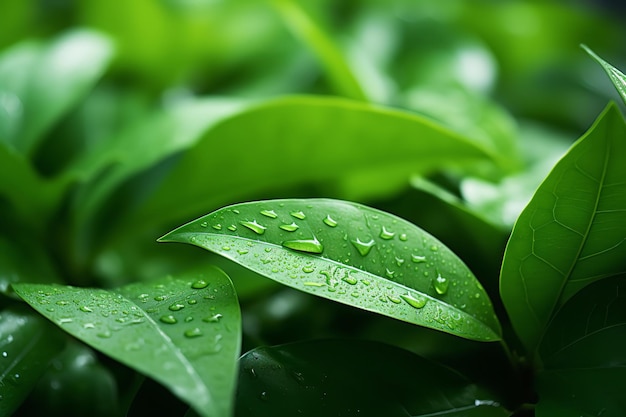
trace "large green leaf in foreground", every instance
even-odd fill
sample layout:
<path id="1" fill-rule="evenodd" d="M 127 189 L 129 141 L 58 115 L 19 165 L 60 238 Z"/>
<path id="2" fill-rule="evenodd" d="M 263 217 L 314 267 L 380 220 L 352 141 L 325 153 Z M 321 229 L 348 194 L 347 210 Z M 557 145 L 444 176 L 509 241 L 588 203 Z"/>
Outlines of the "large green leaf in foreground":
<path id="1" fill-rule="evenodd" d="M 179 228 L 160 239 L 194 244 L 219 254 L 265 276 L 302 291 L 367 310 L 475 340 L 491 341 L 500 339 L 500 326 L 488 297 L 481 285 L 462 261 L 434 237 L 410 223 L 393 215 L 358 204 L 328 199 L 303 199 L 299 200 L 274 200 L 233 205 L 216 211 Z"/>
<path id="2" fill-rule="evenodd" d="M 237 417 L 343 416 L 373 417 L 438 416 L 508 416 L 508 412 L 495 401 L 492 396 L 454 371 L 431 361 L 399 348 L 381 343 L 354 340 L 348 341 L 331 340 L 294 343 L 275 347 L 260 347 L 241 357 L 237 398 Z"/>
<path id="3" fill-rule="evenodd" d="M 507 247 L 501 273 L 501 295 L 516 331 L 527 347 L 532 351 L 537 346 L 551 317 L 569 298 L 587 285 L 597 280 L 624 272 L 626 252 L 626 125 L 616 105 L 610 105 L 594 125 L 571 149 L 544 181 L 518 219 Z"/>
<path id="4" fill-rule="evenodd" d="M 39 312 L 67 332 L 102 352 L 163 384 L 179 397 L 191 405 L 201 416 L 210 417 L 229 415 L 232 400 L 240 340 L 240 313 L 235 293 L 228 277 L 219 270 L 215 269 L 203 273 L 189 274 L 176 278 L 169 277 L 155 282 L 134 284 L 120 289 L 119 294 L 101 289 L 88 289 L 54 285 L 14 284 L 15 291 Z"/>
<path id="5" fill-rule="evenodd" d="M 538 374 L 538 392 L 540 400 L 537 406 L 537 416 L 577 415 L 594 416 L 622 416 L 626 408 L 626 399 L 623 394 L 626 383 L 626 291 L 626 274 L 592 284 L 569 300 L 556 316 L 548 328 L 539 350 L 545 369 Z"/>

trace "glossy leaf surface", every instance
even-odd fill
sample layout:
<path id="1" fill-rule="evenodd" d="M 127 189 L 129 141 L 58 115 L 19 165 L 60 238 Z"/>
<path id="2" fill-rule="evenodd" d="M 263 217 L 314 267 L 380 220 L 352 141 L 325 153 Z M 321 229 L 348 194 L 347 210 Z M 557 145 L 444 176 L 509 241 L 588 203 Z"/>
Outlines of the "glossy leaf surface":
<path id="1" fill-rule="evenodd" d="M 501 273 L 501 295 L 516 331 L 528 349 L 534 350 L 539 342 L 552 315 L 566 300 L 593 281 L 624 272 L 626 252 L 626 125 L 617 108 L 611 104 L 594 125 L 557 164 L 535 194 L 516 222 L 506 250 Z"/>
<path id="2" fill-rule="evenodd" d="M 330 340 L 294 343 L 275 347 L 261 347 L 249 352 L 241 358 L 236 410 L 236 417 L 289 416 L 384 416 L 388 417 L 413 416 L 504 416 L 509 415 L 490 395 L 454 371 L 402 349 L 381 343 L 355 340 L 349 341 Z"/>
<path id="3" fill-rule="evenodd" d="M 160 239 L 194 244 L 226 257 L 258 273 L 299 290 L 356 307 L 472 339 L 490 341 L 500 339 L 500 327 L 489 299 L 482 286 L 460 259 L 434 237 L 403 219 L 359 204 L 327 199 L 305 199 L 301 200 L 274 200 L 232 205 L 216 211 L 179 228 Z"/>
<path id="4" fill-rule="evenodd" d="M 228 415 L 231 404 L 240 339 L 240 315 L 237 300 L 229 279 L 223 272 L 215 269 L 202 274 L 196 273 L 174 278 L 169 277 L 152 283 L 133 284 L 120 289 L 118 294 L 107 290 L 31 284 L 19 284 L 14 286 L 17 293 L 42 314 L 67 332 L 109 356 L 160 382 L 206 417 Z"/>
<path id="5" fill-rule="evenodd" d="M 63 350 L 63 338 L 61 333 L 49 323 L 31 310 L 21 306 L 0 310 L 0 415 L 9 416 L 22 402 L 46 370 L 51 360 Z"/>
<path id="6" fill-rule="evenodd" d="M 25 43 L 12 48 L 0 58 L 0 90 L 3 95 L 3 107 L 0 120 L 0 139 L 23 153 L 29 154 L 33 152 L 41 140 L 43 134 L 89 90 L 101 76 L 113 54 L 113 47 L 109 40 L 101 35 L 85 30 L 76 30 L 59 37 L 48 45 L 40 45 L 33 43 Z"/>
<path id="7" fill-rule="evenodd" d="M 549 326 L 539 351 L 545 368 L 538 376 L 538 392 L 540 400 L 537 407 L 537 416 L 574 415 L 595 415 L 620 416 L 626 409 L 626 400 L 623 394 L 623 389 L 626 384 L 626 294 L 623 290 L 626 286 L 626 274 L 597 282 L 583 290 L 569 300 L 557 314 Z"/>
<path id="8" fill-rule="evenodd" d="M 422 117 L 406 112 L 373 106 L 345 99 L 314 97 L 287 97 L 272 100 L 252 108 L 215 126 L 209 130 L 198 144 L 187 152 L 151 197 L 135 211 L 124 217 L 122 224 L 134 228 L 184 219 L 270 187 L 281 187 L 310 182 L 331 182 L 350 173 L 379 172 L 390 170 L 407 178 L 412 174 L 440 169 L 444 166 L 467 166 L 495 158 L 493 152 Z M 248 167 L 258 167 L 252 176 Z"/>
<path id="9" fill-rule="evenodd" d="M 626 105 L 626 75 L 616 68 L 601 58 L 585 45 L 582 45 L 583 49 L 595 60 L 602 66 L 605 71 L 624 102 Z"/>

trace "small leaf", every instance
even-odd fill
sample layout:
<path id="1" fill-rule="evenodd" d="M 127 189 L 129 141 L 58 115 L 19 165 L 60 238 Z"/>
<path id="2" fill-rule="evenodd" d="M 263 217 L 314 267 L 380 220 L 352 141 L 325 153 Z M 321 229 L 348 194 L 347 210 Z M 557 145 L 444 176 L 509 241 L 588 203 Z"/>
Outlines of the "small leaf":
<path id="1" fill-rule="evenodd" d="M 236 417 L 330 416 L 393 417 L 447 415 L 482 416 L 508 416 L 508 412 L 482 389 L 452 370 L 397 347 L 376 342 L 352 340 L 348 341 L 331 340 L 294 343 L 275 347 L 261 347 L 247 353 L 240 359 L 239 383 L 237 395 Z"/>
<path id="2" fill-rule="evenodd" d="M 536 348 L 553 314 L 566 300 L 593 281 L 623 272 L 626 253 L 626 125 L 615 105 L 610 105 L 591 128 L 557 164 L 539 188 L 516 222 L 506 250 L 501 273 L 501 294 L 515 330 L 530 352 Z"/>
<path id="3" fill-rule="evenodd" d="M 623 388 L 626 384 L 626 294 L 623 290 L 626 285 L 626 275 L 622 275 L 592 284 L 571 298 L 556 315 L 547 330 L 539 351 L 545 368 L 538 375 L 538 393 L 540 401 L 537 406 L 537 416 L 574 415 L 597 415 L 618 416 L 623 414 L 626 405 L 623 395 Z"/>
<path id="4" fill-rule="evenodd" d="M 607 74 L 624 102 L 626 104 L 626 75 L 610 64 L 602 59 L 589 48 L 585 44 L 580 46 L 595 60 L 601 65 Z"/>
<path id="5" fill-rule="evenodd" d="M 500 339 L 500 327 L 487 294 L 468 268 L 444 245 L 429 234 L 408 222 L 393 215 L 358 204 L 335 200 L 317 199 L 277 200 L 238 204 L 223 208 L 176 229 L 159 240 L 190 243 L 217 253 L 269 278 L 305 292 L 412 323 L 421 325 L 475 340 L 491 341 Z M 264 215 L 269 210 L 276 216 Z"/>
<path id="6" fill-rule="evenodd" d="M 42 314 L 67 332 L 100 351 L 161 383 L 193 407 L 204 417 L 229 415 L 236 374 L 236 361 L 239 353 L 240 333 L 240 315 L 236 296 L 229 279 L 223 272 L 215 269 L 203 274 L 189 274 L 176 278 L 169 277 L 155 282 L 133 284 L 119 289 L 120 295 L 107 290 L 31 284 L 14 284 L 16 292 Z"/>
<path id="7" fill-rule="evenodd" d="M 0 88 L 4 113 L 4 119 L 0 119 L 0 141 L 4 141 L 23 153 L 32 154 L 48 129 L 66 112 L 87 93 L 103 73 L 113 55 L 113 48 L 111 42 L 103 36 L 94 32 L 83 30 L 76 30 L 65 34 L 47 45 L 28 43 L 21 44 L 11 49 L 0 57 Z"/>
<path id="8" fill-rule="evenodd" d="M 0 312 L 0 416 L 9 416 L 17 409 L 24 400 L 48 367 L 49 363 L 63 348 L 63 334 L 56 329 L 31 310 L 22 306 L 6 309 Z"/>

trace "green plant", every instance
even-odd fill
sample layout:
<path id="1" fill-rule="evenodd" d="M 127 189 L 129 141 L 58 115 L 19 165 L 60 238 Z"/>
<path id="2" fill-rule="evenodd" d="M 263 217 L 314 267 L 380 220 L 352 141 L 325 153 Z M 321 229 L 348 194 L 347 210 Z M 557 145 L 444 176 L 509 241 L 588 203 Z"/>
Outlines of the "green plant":
<path id="1" fill-rule="evenodd" d="M 497 416 L 622 415 L 626 407 L 622 399 L 626 311 L 623 296 L 626 241 L 626 125 L 617 104 L 609 104 L 589 130 L 567 151 L 556 135 L 537 129 L 519 141 L 511 117 L 488 97 L 461 83 L 441 60 L 452 59 L 435 48 L 418 57 L 405 56 L 384 75 L 384 54 L 362 62 L 358 72 L 330 31 L 313 18 L 320 10 L 283 0 L 274 2 L 275 17 L 293 32 L 323 69 L 324 78 L 295 95 L 175 99 L 163 106 L 147 105 L 155 85 L 172 83 L 181 68 L 172 65 L 146 78 L 149 85 L 129 92 L 103 77 L 116 56 L 142 75 L 153 58 L 131 59 L 147 45 L 133 44 L 118 52 L 108 36 L 89 30 L 74 30 L 47 42 L 21 43 L 0 54 L 0 415 L 205 416 L 357 415 L 386 416 L 464 415 Z M 235 92 L 299 85 L 298 78 L 246 74 Z M 393 21 L 373 5 L 354 22 L 354 36 Z M 247 39 L 231 35 L 222 42 L 250 52 L 246 59 L 272 74 Z M 184 13 L 170 19 L 141 5 L 162 33 L 186 20 Z M 626 76 L 588 50 L 607 72 L 625 103 Z M 240 19 L 240 10 L 266 13 L 265 6 L 219 6 L 224 21 Z M 191 33 L 187 49 L 178 51 L 185 69 L 200 59 Z M 501 57 L 509 76 L 525 74 L 514 52 Z M 82 14 L 110 26 L 96 1 L 81 8 Z M 159 239 L 192 245 L 165 245 L 153 241 L 183 220 L 214 210 Z M 205 53 L 225 67 L 229 65 L 218 46 Z M 547 119 L 564 120 L 566 111 L 545 107 Z M 504 16 L 510 9 L 482 5 L 479 11 Z M 291 50 L 280 63 L 298 61 L 300 47 Z M 460 31 L 446 41 L 453 52 L 463 37 Z M 555 13 L 537 6 L 525 10 L 546 17 Z M 575 14 L 566 15 L 570 30 L 581 24 Z M 344 96 L 309 94 L 321 90 Z M 403 72 L 403 68 L 419 69 L 419 75 Z M 534 106 L 520 100 L 518 110 Z M 498 33 L 491 38 L 497 51 Z M 412 40 L 423 34 L 409 31 Z"/>

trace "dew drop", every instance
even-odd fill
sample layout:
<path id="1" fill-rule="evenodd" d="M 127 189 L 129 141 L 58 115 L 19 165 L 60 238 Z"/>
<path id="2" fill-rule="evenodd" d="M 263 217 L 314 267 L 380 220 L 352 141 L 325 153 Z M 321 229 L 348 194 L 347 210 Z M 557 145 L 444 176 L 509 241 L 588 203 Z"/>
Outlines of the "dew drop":
<path id="1" fill-rule="evenodd" d="M 303 220 L 307 217 L 306 216 L 302 211 L 293 211 L 295 212 L 291 212 L 290 215 L 298 219 Z"/>
<path id="2" fill-rule="evenodd" d="M 236 251 L 239 253 L 237 254 L 244 255 L 246 254 L 249 253 L 249 251 L 245 249 L 240 249 Z"/>
<path id="3" fill-rule="evenodd" d="M 415 308 L 420 309 L 424 307 L 426 305 L 427 299 L 423 297 L 415 297 L 410 294 L 404 294 L 406 295 L 401 295 L 401 298 L 405 301 L 411 306 Z"/>
<path id="4" fill-rule="evenodd" d="M 71 318 L 60 318 L 58 321 L 59 324 L 65 324 L 73 322 L 73 319 Z"/>
<path id="5" fill-rule="evenodd" d="M 431 251 L 436 252 L 438 251 L 438 246 L 436 245 L 431 245 L 430 248 Z"/>
<path id="6" fill-rule="evenodd" d="M 219 231 L 220 230 L 222 230 L 222 225 L 220 224 L 214 224 L 216 225 L 212 225 L 212 228 Z"/>
<path id="7" fill-rule="evenodd" d="M 208 317 L 202 319 L 202 321 L 210 323 L 216 323 L 224 316 L 221 314 L 217 313 L 212 316 Z"/>
<path id="8" fill-rule="evenodd" d="M 202 279 L 200 279 L 191 284 L 191 288 L 196 289 L 201 289 L 206 288 L 209 284 L 208 282 Z"/>
<path id="9" fill-rule="evenodd" d="M 289 232 L 293 232 L 297 230 L 300 227 L 294 222 L 290 223 L 292 224 L 284 224 L 279 226 L 281 229 Z"/>
<path id="10" fill-rule="evenodd" d="M 388 269 L 386 269 L 386 276 L 391 279 L 394 278 L 395 274 L 395 271 L 392 271 Z"/>
<path id="11" fill-rule="evenodd" d="M 234 224 L 229 226 L 228 225 L 227 229 L 233 232 L 237 230 L 236 224 L 235 226 Z"/>
<path id="12" fill-rule="evenodd" d="M 262 214 L 264 216 L 274 219 L 275 219 L 278 217 L 274 210 L 263 210 L 259 213 Z"/>
<path id="13" fill-rule="evenodd" d="M 322 287 L 326 285 L 325 283 L 316 282 L 306 281 L 308 282 L 303 282 L 304 287 L 305 286 L 316 287 Z"/>
<path id="14" fill-rule="evenodd" d="M 395 257 L 396 265 L 400 267 L 401 266 L 404 264 L 405 260 L 401 258 L 397 257 Z"/>
<path id="15" fill-rule="evenodd" d="M 184 321 L 186 322 L 190 322 L 194 320 L 195 319 L 191 316 L 187 316 Z"/>
<path id="16" fill-rule="evenodd" d="M 159 320 L 162 322 L 168 324 L 173 324 L 177 323 L 177 319 L 172 315 L 164 315 L 159 318 Z"/>
<path id="17" fill-rule="evenodd" d="M 404 233 L 403 233 L 399 235 L 399 239 L 402 241 L 407 241 L 408 239 L 407 235 Z"/>
<path id="18" fill-rule="evenodd" d="M 82 306 L 78 309 L 80 309 L 80 311 L 85 312 L 93 312 L 93 311 L 90 307 L 86 306 Z"/>
<path id="19" fill-rule="evenodd" d="M 111 336 L 111 332 L 108 330 L 104 330 L 102 331 L 97 333 L 96 336 L 102 338 L 110 338 Z"/>
<path id="20" fill-rule="evenodd" d="M 167 308 L 172 311 L 179 311 L 186 307 L 184 306 L 186 305 L 179 303 L 174 303 Z"/>
<path id="21" fill-rule="evenodd" d="M 341 279 L 343 280 L 343 281 L 351 285 L 356 285 L 358 281 L 357 279 L 349 275 L 347 275 Z"/>
<path id="22" fill-rule="evenodd" d="M 204 221 L 202 222 L 201 222 L 200 226 L 204 228 L 208 227 L 208 222 Z"/>
<path id="23" fill-rule="evenodd" d="M 314 267 L 309 265 L 306 265 L 302 267 L 302 271 L 306 273 L 310 273 L 314 272 L 315 268 Z"/>
<path id="24" fill-rule="evenodd" d="M 231 247 L 226 245 L 222 247 L 222 250 L 226 251 L 230 251 L 231 249 Z"/>
<path id="25" fill-rule="evenodd" d="M 448 280 L 440 275 L 438 275 L 434 280 L 433 284 L 436 291 L 439 295 L 442 295 L 446 293 L 448 289 L 449 284 Z"/>
<path id="26" fill-rule="evenodd" d="M 351 242 L 362 256 L 366 256 L 371 250 L 375 243 L 373 239 L 367 242 L 362 242 L 358 237 L 356 240 L 352 240 Z"/>
<path id="27" fill-rule="evenodd" d="M 234 209 L 231 211 L 235 214 L 239 214 L 241 212 L 239 210 L 235 209 Z"/>
<path id="28" fill-rule="evenodd" d="M 412 254 L 411 257 L 412 262 L 417 263 L 424 263 L 426 262 L 426 258 L 425 256 L 421 256 Z"/>
<path id="29" fill-rule="evenodd" d="M 167 297 L 167 296 L 162 295 L 160 296 L 155 296 L 154 299 L 156 301 L 163 301 L 168 298 Z"/>
<path id="30" fill-rule="evenodd" d="M 267 392 L 263 391 L 262 393 L 261 391 L 260 398 L 261 400 L 266 401 L 268 400 L 268 396 Z"/>
<path id="31" fill-rule="evenodd" d="M 2 351 L 2 357 L 6 358 L 7 356 L 8 358 L 8 354 L 5 350 L 3 353 Z"/>
<path id="32" fill-rule="evenodd" d="M 314 239 L 302 240 L 291 240 L 282 242 L 282 246 L 294 250 L 308 253 L 321 254 L 323 251 L 323 245 L 315 237 Z"/>
<path id="33" fill-rule="evenodd" d="M 395 235 L 395 233 L 387 230 L 383 225 L 380 235 L 379 234 L 380 238 L 386 240 L 392 240 Z"/>
<path id="34" fill-rule="evenodd" d="M 202 336 L 202 331 L 198 328 L 195 328 L 187 330 L 184 332 L 184 336 L 188 338 L 193 338 L 197 337 Z"/>
<path id="35" fill-rule="evenodd" d="M 55 303 L 60 306 L 64 306 L 69 304 L 68 302 L 63 300 L 60 300 Z"/>
<path id="36" fill-rule="evenodd" d="M 327 215 L 325 219 L 323 221 L 327 226 L 332 227 L 336 227 L 338 224 L 338 222 L 331 218 L 330 215 Z"/>
<path id="37" fill-rule="evenodd" d="M 191 299 L 187 301 L 188 303 L 188 304 L 192 305 L 197 304 L 197 300 L 193 299 Z"/>
<path id="38" fill-rule="evenodd" d="M 255 233 L 259 235 L 264 234 L 266 227 L 259 224 L 255 220 L 251 222 L 249 221 L 241 221 L 240 224 L 245 227 L 251 230 Z"/>
<path id="39" fill-rule="evenodd" d="M 401 299 L 395 296 L 391 295 L 387 295 L 387 298 L 392 302 L 396 304 L 400 304 L 402 301 Z"/>

